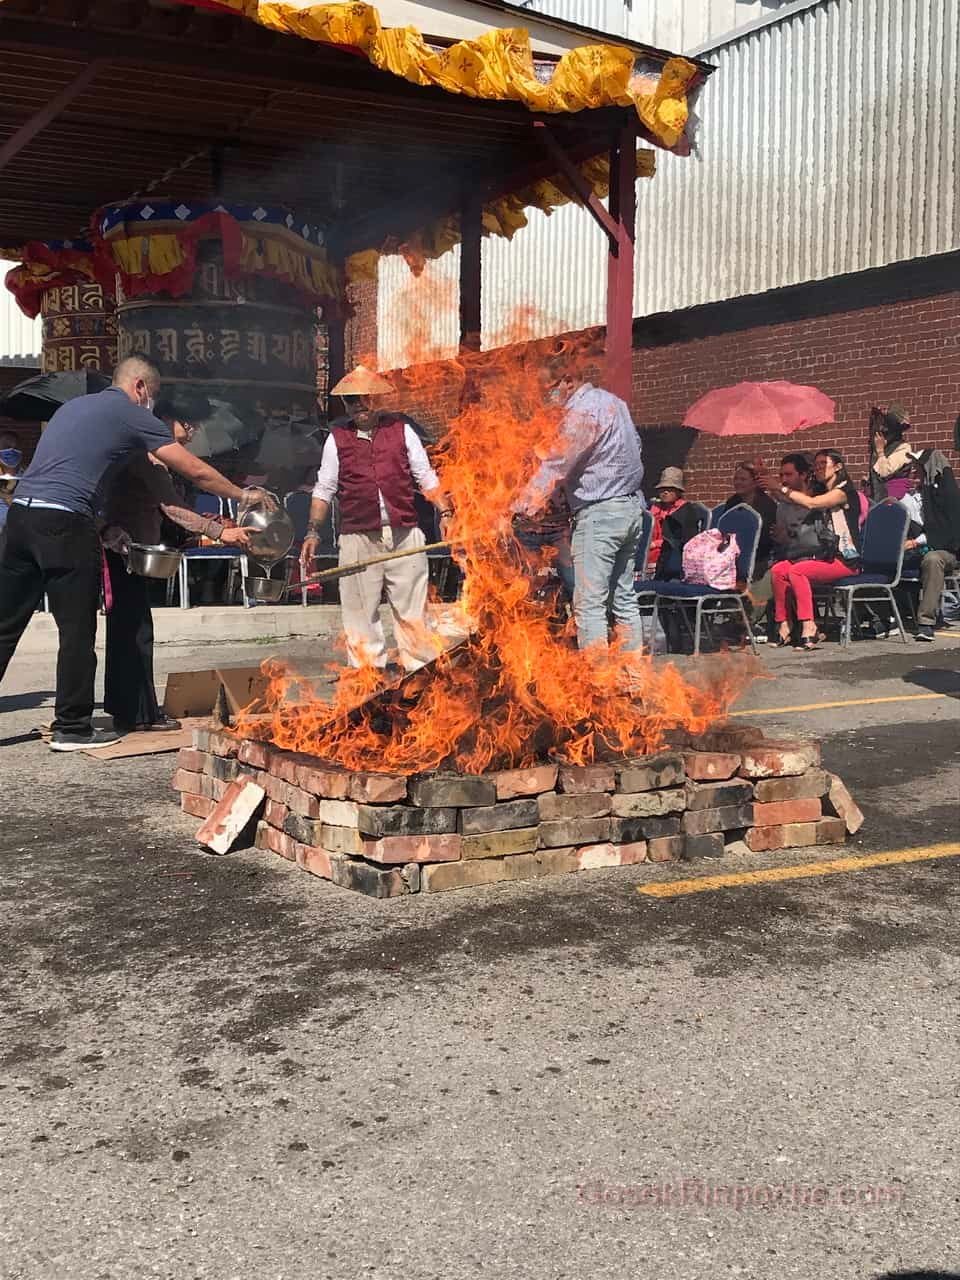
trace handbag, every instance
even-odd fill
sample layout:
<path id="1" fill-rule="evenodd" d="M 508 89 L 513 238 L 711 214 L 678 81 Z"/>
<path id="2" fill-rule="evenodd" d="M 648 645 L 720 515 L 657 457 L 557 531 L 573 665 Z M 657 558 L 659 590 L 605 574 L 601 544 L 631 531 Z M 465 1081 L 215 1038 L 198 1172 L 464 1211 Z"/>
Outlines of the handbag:
<path id="1" fill-rule="evenodd" d="M 807 519 L 800 525 L 785 552 L 783 558 L 791 562 L 795 562 L 810 559 L 831 562 L 837 558 L 839 547 L 839 540 L 830 523 L 818 513 L 814 519 Z"/>
<path id="2" fill-rule="evenodd" d="M 719 529 L 711 529 L 695 535 L 684 546 L 682 556 L 684 581 L 704 585 L 724 591 L 733 591 L 736 587 L 736 568 L 739 546 L 735 535 L 722 533 Z"/>

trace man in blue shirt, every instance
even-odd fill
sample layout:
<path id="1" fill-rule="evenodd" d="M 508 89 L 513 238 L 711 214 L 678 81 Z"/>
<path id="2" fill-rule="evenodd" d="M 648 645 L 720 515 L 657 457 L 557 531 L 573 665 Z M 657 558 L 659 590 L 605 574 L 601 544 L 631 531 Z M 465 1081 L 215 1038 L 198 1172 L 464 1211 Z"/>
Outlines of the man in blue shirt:
<path id="1" fill-rule="evenodd" d="M 59 632 L 55 718 L 50 747 L 62 751 L 110 745 L 118 735 L 92 729 L 96 661 L 95 644 L 102 562 L 97 520 L 103 492 L 112 474 L 136 452 L 146 451 L 204 491 L 234 500 L 250 496 L 174 440 L 170 428 L 150 411 L 160 386 L 159 371 L 141 356 L 124 359 L 115 369 L 112 386 L 103 392 L 70 400 L 56 411 L 41 436 L 33 460 L 21 478 L 7 518 L 5 543 L 0 560 L 0 680 L 35 609 L 46 594 Z"/>
<path id="2" fill-rule="evenodd" d="M 635 564 L 646 503 L 640 490 L 643 473 L 640 440 L 626 404 L 616 396 L 575 375 L 562 356 L 547 360 L 540 377 L 549 399 L 564 406 L 565 411 L 555 451 L 542 462 L 520 506 L 531 515 L 541 508 L 557 485 L 562 485 L 573 518 L 574 610 L 579 648 L 608 648 L 608 618 L 612 615 L 625 651 L 641 650 L 644 636 L 634 582 Z"/>

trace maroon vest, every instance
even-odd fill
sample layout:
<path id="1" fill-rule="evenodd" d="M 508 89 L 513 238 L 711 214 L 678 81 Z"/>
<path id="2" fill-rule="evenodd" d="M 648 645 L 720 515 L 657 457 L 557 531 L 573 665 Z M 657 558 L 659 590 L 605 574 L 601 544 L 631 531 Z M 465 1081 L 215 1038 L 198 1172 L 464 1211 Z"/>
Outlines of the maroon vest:
<path id="1" fill-rule="evenodd" d="M 368 532 L 379 529 L 382 523 L 377 490 L 382 494 L 392 526 L 408 528 L 418 525 L 414 497 L 414 487 L 404 436 L 405 428 L 402 419 L 385 415 L 369 440 L 360 438 L 354 428 L 334 426 L 333 433 L 338 453 L 339 467 L 338 497 L 340 508 L 340 531 L 346 533 Z"/>

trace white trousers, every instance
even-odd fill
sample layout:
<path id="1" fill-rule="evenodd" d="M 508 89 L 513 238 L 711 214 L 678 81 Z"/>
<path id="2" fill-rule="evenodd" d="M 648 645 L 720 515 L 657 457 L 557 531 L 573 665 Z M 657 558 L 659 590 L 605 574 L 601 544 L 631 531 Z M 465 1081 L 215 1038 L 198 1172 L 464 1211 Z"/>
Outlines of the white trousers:
<path id="1" fill-rule="evenodd" d="M 429 625 L 426 613 L 428 593 L 428 566 L 427 555 L 413 555 L 370 567 L 340 579 L 340 597 L 349 664 L 355 667 L 367 664 L 382 667 L 387 663 L 386 643 L 379 612 L 384 591 L 392 613 L 400 661 L 405 670 L 414 670 L 433 659 L 442 648 L 442 642 Z M 425 546 L 425 536 L 419 527 L 404 529 L 395 527 L 371 532 L 341 534 L 339 542 L 339 566 L 347 566 L 398 550 Z"/>

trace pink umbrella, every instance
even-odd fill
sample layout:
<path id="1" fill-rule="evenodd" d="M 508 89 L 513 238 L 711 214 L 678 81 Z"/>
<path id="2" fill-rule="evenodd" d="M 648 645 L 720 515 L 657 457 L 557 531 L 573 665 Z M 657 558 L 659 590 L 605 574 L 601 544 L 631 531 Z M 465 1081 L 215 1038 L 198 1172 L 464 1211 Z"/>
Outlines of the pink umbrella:
<path id="1" fill-rule="evenodd" d="M 744 382 L 709 392 L 697 401 L 685 414 L 683 425 L 721 436 L 758 435 L 787 435 L 807 427 L 835 421 L 835 402 L 815 387 L 793 384 L 786 381 Z"/>

